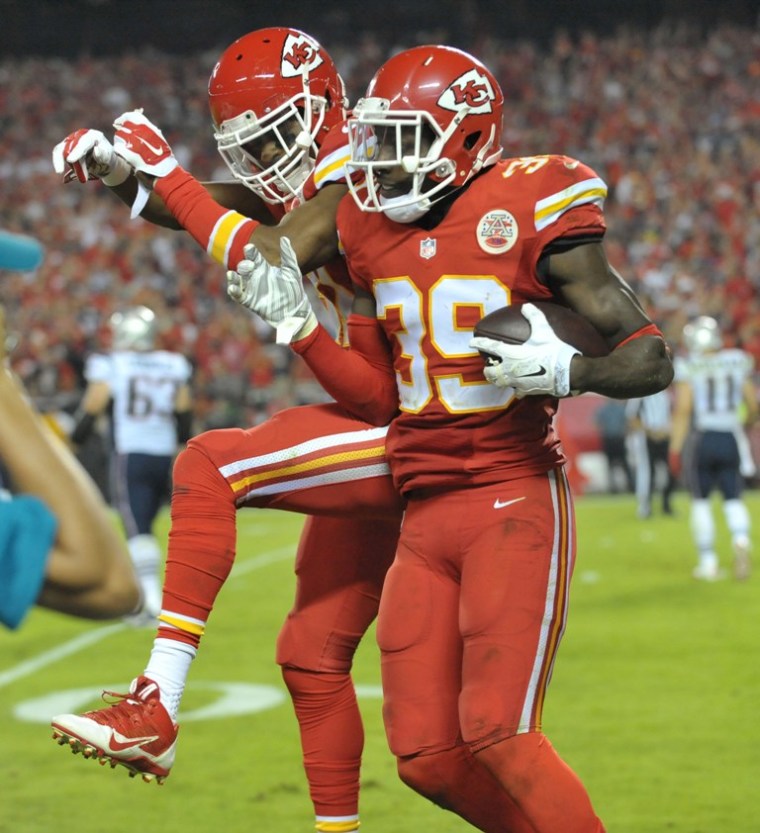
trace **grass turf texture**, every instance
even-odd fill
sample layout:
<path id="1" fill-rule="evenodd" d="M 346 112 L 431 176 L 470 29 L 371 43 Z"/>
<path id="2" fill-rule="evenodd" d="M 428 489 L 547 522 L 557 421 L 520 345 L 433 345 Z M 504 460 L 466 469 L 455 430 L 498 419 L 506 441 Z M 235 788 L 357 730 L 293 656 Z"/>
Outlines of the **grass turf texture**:
<path id="1" fill-rule="evenodd" d="M 694 557 L 688 526 L 688 499 L 680 492 L 674 502 L 678 516 L 637 520 L 633 498 L 589 497 L 578 500 L 579 551 L 569 623 L 547 700 L 543 725 L 558 750 L 583 778 L 610 833 L 722 833 L 759 830 L 760 799 L 757 784 L 760 744 L 758 650 L 760 614 L 760 567 L 748 582 L 699 583 L 690 578 Z M 102 686 L 125 691 L 130 679 L 145 667 L 153 631 L 80 621 L 35 609 L 19 633 L 0 632 L 0 784 L 0 833 L 48 833 L 53 830 L 99 833 L 149 829 L 163 833 L 198 833 L 209 830 L 297 833 L 313 829 L 312 811 L 301 766 L 296 722 L 273 660 L 275 636 L 293 595 L 292 552 L 302 521 L 298 516 L 273 512 L 244 512 L 239 517 L 240 539 L 237 572 L 224 588 L 191 675 L 183 706 L 185 714 L 213 704 L 219 696 L 208 685 L 222 681 L 272 686 L 284 696 L 280 703 L 261 712 L 183 722 L 175 767 L 164 787 L 129 779 L 126 769 L 102 767 L 53 743 L 43 709 L 34 722 L 20 716 L 23 705 L 54 692 L 90 687 L 93 695 L 74 709 L 97 707 Z M 382 731 L 379 698 L 371 696 L 360 699 L 367 733 L 362 783 L 362 830 L 388 833 L 429 830 L 445 833 L 472 829 L 457 818 L 430 805 L 399 782 Z M 369 634 L 356 659 L 355 681 L 364 687 L 380 685 L 374 634 Z M 717 516 L 724 567 L 731 567 L 721 513 Z M 747 495 L 753 516 L 760 519 L 760 494 Z M 93 643 L 82 648 L 73 640 L 89 638 Z M 753 548 L 760 554 L 757 522 Z M 63 645 L 72 646 L 69 656 L 59 654 Z"/>

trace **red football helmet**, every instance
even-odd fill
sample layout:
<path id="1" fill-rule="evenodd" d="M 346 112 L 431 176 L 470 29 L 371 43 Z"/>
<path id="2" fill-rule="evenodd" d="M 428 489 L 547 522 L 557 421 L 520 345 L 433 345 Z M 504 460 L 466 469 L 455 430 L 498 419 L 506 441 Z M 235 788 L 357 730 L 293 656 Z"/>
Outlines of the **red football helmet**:
<path id="1" fill-rule="evenodd" d="M 238 39 L 225 50 L 212 72 L 209 82 L 209 102 L 219 151 L 234 176 L 269 203 L 285 203 L 298 196 L 314 164 L 318 148 L 327 131 L 346 117 L 346 101 L 344 84 L 330 56 L 313 38 L 298 30 L 287 28 L 267 28 L 254 31 Z M 275 151 L 269 144 L 269 160 L 260 159 L 260 150 L 269 142 L 275 142 Z"/>
<path id="2" fill-rule="evenodd" d="M 351 145 L 351 166 L 365 173 L 366 183 L 349 183 L 353 197 L 362 211 L 384 212 L 392 219 L 406 223 L 418 218 L 447 193 L 447 186 L 462 186 L 483 168 L 496 163 L 502 151 L 501 142 L 503 103 L 503 93 L 493 74 L 476 58 L 458 49 L 437 45 L 414 47 L 390 58 L 374 76 L 364 97 L 358 102 L 349 121 L 349 134 Z M 397 166 L 414 175 L 411 190 L 404 196 L 387 199 L 382 196 L 375 174 L 378 169 Z"/>

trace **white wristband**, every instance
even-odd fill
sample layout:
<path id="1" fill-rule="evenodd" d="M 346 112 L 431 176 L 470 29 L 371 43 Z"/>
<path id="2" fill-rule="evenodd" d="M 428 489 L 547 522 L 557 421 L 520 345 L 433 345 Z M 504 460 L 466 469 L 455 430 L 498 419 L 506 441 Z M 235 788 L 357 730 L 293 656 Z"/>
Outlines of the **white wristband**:
<path id="1" fill-rule="evenodd" d="M 112 153 L 111 171 L 100 179 L 107 187 L 114 187 L 120 185 L 128 179 L 132 171 L 130 165 L 121 157 L 117 153 Z"/>

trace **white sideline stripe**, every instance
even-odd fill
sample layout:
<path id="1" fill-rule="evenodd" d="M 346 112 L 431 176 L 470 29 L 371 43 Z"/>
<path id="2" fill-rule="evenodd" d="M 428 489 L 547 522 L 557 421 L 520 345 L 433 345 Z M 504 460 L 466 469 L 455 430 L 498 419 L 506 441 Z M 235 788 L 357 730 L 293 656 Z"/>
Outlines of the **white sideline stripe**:
<path id="1" fill-rule="evenodd" d="M 126 624 L 119 622 L 85 632 L 54 648 L 50 649 L 7 670 L 0 673 L 0 689 L 16 681 L 98 642 L 115 633 L 120 632 L 128 628 Z M 234 578 L 293 556 L 296 544 L 295 543 L 275 549 L 234 565 L 230 578 Z"/>

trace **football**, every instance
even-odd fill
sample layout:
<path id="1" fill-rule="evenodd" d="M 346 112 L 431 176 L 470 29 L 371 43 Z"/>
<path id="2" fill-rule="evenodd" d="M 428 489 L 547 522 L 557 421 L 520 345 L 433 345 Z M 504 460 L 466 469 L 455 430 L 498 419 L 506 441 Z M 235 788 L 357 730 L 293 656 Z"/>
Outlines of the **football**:
<path id="1" fill-rule="evenodd" d="M 609 354 L 609 349 L 604 338 L 594 326 L 579 314 L 568 308 L 552 302 L 542 301 L 534 301 L 534 305 L 543 312 L 556 335 L 563 341 L 578 349 L 585 357 L 601 357 Z M 474 327 L 474 335 L 490 338 L 512 344 L 523 344 L 530 336 L 530 324 L 520 311 L 522 304 L 514 304 L 494 311 L 483 317 Z"/>

